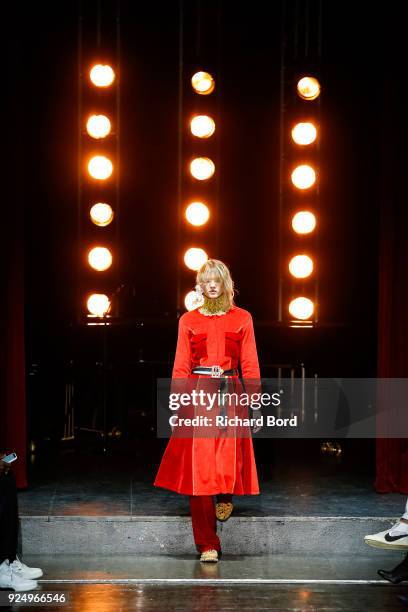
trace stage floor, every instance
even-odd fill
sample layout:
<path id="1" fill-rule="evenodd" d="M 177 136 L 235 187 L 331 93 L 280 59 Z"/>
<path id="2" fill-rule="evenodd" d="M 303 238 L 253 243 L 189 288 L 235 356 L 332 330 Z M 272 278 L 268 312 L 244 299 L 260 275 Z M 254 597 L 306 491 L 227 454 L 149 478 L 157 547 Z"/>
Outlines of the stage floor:
<path id="1" fill-rule="evenodd" d="M 66 595 L 68 603 L 58 608 L 36 606 L 36 610 L 91 610 L 95 612 L 110 612 L 114 610 L 134 610 L 153 611 L 166 609 L 170 611 L 237 610 L 249 611 L 258 610 L 293 611 L 358 611 L 385 612 L 402 609 L 397 595 L 408 595 L 408 584 L 394 586 L 381 580 L 376 573 L 378 568 L 393 566 L 396 560 L 391 558 L 389 553 L 378 551 L 378 555 L 363 557 L 352 556 L 310 559 L 281 555 L 254 557 L 224 556 L 218 564 L 201 564 L 196 556 L 168 557 L 117 556 L 113 557 L 43 556 L 28 556 L 24 559 L 29 564 L 42 567 L 44 574 L 35 593 L 55 592 Z"/>
<path id="2" fill-rule="evenodd" d="M 386 585 L 323 585 L 317 586 L 293 585 L 255 585 L 251 584 L 227 585 L 184 584 L 176 586 L 149 584 L 113 584 L 107 583 L 87 584 L 66 584 L 58 582 L 52 585 L 42 584 L 30 594 L 64 593 L 68 603 L 56 608 L 52 606 L 43 607 L 36 605 L 35 610 L 39 612 L 75 611 L 110 612 L 133 610 L 148 612 L 166 611 L 171 612 L 202 612 L 207 609 L 214 612 L 238 610 L 242 612 L 251 612 L 258 610 L 280 612 L 297 612 L 302 611 L 329 612 L 392 612 L 406 609 L 397 597 L 407 595 L 406 587 L 390 587 Z M 19 605 L 18 610 L 25 612 L 32 610 L 32 606 L 28 607 Z"/>
<path id="3" fill-rule="evenodd" d="M 147 457 L 145 463 L 129 454 L 102 454 L 68 449 L 49 460 L 44 458 L 30 467 L 30 488 L 18 494 L 23 527 L 24 562 L 44 569 L 44 577 L 39 582 L 39 592 L 62 591 L 68 593 L 70 602 L 62 609 L 104 611 L 116 609 L 169 610 L 237 609 L 244 610 L 371 610 L 375 612 L 402 609 L 396 595 L 408 593 L 408 585 L 393 586 L 380 579 L 376 572 L 380 568 L 390 569 L 402 560 L 405 551 L 370 549 L 363 542 L 364 534 L 378 530 L 389 520 L 401 515 L 407 496 L 398 494 L 378 495 L 373 488 L 373 474 L 364 469 L 351 470 L 339 464 L 281 460 L 259 470 L 261 490 L 260 496 L 235 496 L 234 517 L 220 527 L 224 553 L 218 565 L 200 564 L 193 545 L 187 497 L 152 487 L 158 462 Z"/>
<path id="4" fill-rule="evenodd" d="M 82 451 L 67 450 L 49 459 L 45 457 L 30 467 L 29 488 L 19 493 L 20 514 L 26 516 L 154 516 L 187 516 L 189 512 L 188 497 L 154 487 L 153 483 L 158 463 L 147 457 L 144 466 L 140 459 L 134 461 L 131 454 L 98 454 Z M 234 517 L 290 516 L 343 517 L 396 517 L 401 516 L 407 496 L 396 493 L 380 495 L 373 490 L 374 475 L 366 470 L 349 470 L 333 463 L 308 463 L 299 459 L 298 463 L 277 462 L 269 468 L 259 470 L 261 494 L 256 496 L 235 496 Z"/>

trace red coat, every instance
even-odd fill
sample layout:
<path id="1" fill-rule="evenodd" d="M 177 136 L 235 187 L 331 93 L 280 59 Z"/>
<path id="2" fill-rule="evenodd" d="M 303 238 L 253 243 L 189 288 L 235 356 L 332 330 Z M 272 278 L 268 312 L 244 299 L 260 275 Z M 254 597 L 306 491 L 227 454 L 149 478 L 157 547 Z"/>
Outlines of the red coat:
<path id="1" fill-rule="evenodd" d="M 166 448 L 155 481 L 153 485 L 189 495 L 212 495 L 220 493 L 230 493 L 239 495 L 259 493 L 257 474 L 251 437 L 226 437 L 198 438 L 193 436 L 182 438 L 172 435 Z M 203 315 L 197 309 L 182 315 L 179 321 L 179 330 L 172 378 L 192 378 L 191 369 L 199 365 L 207 366 L 218 365 L 225 370 L 238 367 L 240 362 L 243 379 L 260 379 L 260 374 L 252 318 L 249 312 L 234 305 L 230 311 L 222 315 Z M 235 384 L 239 385 L 238 379 L 233 379 Z"/>

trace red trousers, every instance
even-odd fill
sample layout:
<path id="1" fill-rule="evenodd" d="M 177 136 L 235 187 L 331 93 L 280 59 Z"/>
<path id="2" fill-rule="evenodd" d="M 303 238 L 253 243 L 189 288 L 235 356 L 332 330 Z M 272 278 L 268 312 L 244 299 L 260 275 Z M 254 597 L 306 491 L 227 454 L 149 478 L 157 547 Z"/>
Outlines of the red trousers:
<path id="1" fill-rule="evenodd" d="M 215 509 L 213 496 L 189 496 L 192 521 L 192 525 L 194 538 L 197 549 L 201 552 L 213 549 L 220 551 L 221 549 L 220 541 L 217 535 Z M 231 502 L 232 495 L 224 494 L 217 496 L 217 501 L 226 503 Z"/>

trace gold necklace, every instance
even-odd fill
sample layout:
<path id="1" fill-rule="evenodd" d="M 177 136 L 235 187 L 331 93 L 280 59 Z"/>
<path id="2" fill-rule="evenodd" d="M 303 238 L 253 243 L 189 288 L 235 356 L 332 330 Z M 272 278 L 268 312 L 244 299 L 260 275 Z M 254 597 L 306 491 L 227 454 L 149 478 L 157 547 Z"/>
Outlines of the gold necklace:
<path id="1" fill-rule="evenodd" d="M 207 316 L 216 315 L 220 316 L 226 314 L 230 309 L 230 305 L 227 298 L 223 292 L 219 297 L 215 298 L 209 298 L 204 295 L 204 301 L 203 305 L 199 308 L 199 312 Z"/>

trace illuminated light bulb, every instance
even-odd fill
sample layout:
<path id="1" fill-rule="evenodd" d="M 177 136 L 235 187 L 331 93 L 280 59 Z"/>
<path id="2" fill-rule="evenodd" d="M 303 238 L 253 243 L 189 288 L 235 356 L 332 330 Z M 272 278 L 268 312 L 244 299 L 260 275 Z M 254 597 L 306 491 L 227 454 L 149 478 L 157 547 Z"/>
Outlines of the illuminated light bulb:
<path id="1" fill-rule="evenodd" d="M 184 303 L 186 310 L 191 311 L 198 307 L 197 300 L 197 294 L 195 291 L 191 291 L 185 295 Z"/>
<path id="2" fill-rule="evenodd" d="M 95 225 L 103 227 L 109 225 L 112 221 L 114 217 L 113 211 L 110 205 L 105 203 L 97 203 L 92 206 L 90 212 L 90 216 L 92 221 Z"/>
<path id="3" fill-rule="evenodd" d="M 87 307 L 89 312 L 93 315 L 101 317 L 109 311 L 111 305 L 108 296 L 104 294 L 92 294 L 87 301 Z"/>
<path id="4" fill-rule="evenodd" d="M 321 89 L 319 81 L 314 77 L 309 76 L 305 76 L 298 81 L 297 86 L 297 91 L 299 96 L 304 99 L 309 101 L 314 100 L 319 96 Z"/>
<path id="5" fill-rule="evenodd" d="M 108 269 L 112 264 L 112 255 L 109 249 L 102 247 L 94 247 L 89 251 L 88 256 L 88 261 L 90 266 L 94 269 L 98 271 L 104 271 Z"/>
<path id="6" fill-rule="evenodd" d="M 305 255 L 298 255 L 293 257 L 290 261 L 289 266 L 289 270 L 292 275 L 297 278 L 306 278 L 312 274 L 313 270 L 313 261 L 309 256 Z"/>
<path id="7" fill-rule="evenodd" d="M 106 87 L 110 86 L 113 82 L 115 78 L 115 74 L 111 66 L 107 65 L 98 64 L 93 66 L 90 72 L 90 78 L 93 84 L 98 87 Z"/>
<path id="8" fill-rule="evenodd" d="M 184 256 L 184 261 L 186 266 L 190 269 L 196 271 L 200 269 L 203 264 L 207 261 L 208 257 L 206 253 L 203 249 L 199 248 L 189 248 L 186 252 Z"/>
<path id="9" fill-rule="evenodd" d="M 293 216 L 292 221 L 292 227 L 295 232 L 299 234 L 306 234 L 310 233 L 315 229 L 316 225 L 316 217 L 312 212 L 308 211 L 299 211 Z"/>
<path id="10" fill-rule="evenodd" d="M 188 222 L 195 226 L 200 226 L 205 224 L 208 220 L 210 215 L 208 207 L 204 203 L 200 202 L 191 202 L 188 206 L 185 212 L 185 215 Z"/>
<path id="11" fill-rule="evenodd" d="M 87 122 L 87 131 L 89 135 L 93 138 L 98 139 L 105 138 L 110 133 L 111 129 L 111 123 L 108 117 L 104 115 L 91 115 Z"/>
<path id="12" fill-rule="evenodd" d="M 307 165 L 300 165 L 293 170 L 291 177 L 292 182 L 295 187 L 302 190 L 307 189 L 313 186 L 316 180 L 316 175 L 315 171 L 311 166 Z"/>
<path id="13" fill-rule="evenodd" d="M 292 138 L 296 144 L 303 145 L 303 146 L 312 144 L 316 140 L 317 134 L 317 130 L 313 123 L 309 122 L 305 122 L 296 124 L 292 130 Z"/>
<path id="14" fill-rule="evenodd" d="M 210 158 L 203 157 L 193 159 L 190 165 L 190 171 L 193 177 L 199 180 L 206 180 L 212 177 L 215 171 L 215 166 L 213 162 Z"/>
<path id="15" fill-rule="evenodd" d="M 212 93 L 215 87 L 215 82 L 212 76 L 208 72 L 200 71 L 193 75 L 191 80 L 192 86 L 196 93 L 203 95 L 207 95 Z"/>
<path id="16" fill-rule="evenodd" d="M 299 297 L 292 300 L 289 305 L 289 313 L 297 319 L 304 320 L 310 319 L 314 311 L 314 305 L 312 301 L 308 298 L 303 297 Z"/>
<path id="17" fill-rule="evenodd" d="M 194 117 L 191 121 L 190 125 L 192 134 L 200 138 L 209 138 L 214 134 L 215 130 L 215 124 L 214 120 L 210 117 L 206 115 L 199 115 Z"/>
<path id="18" fill-rule="evenodd" d="M 105 180 L 110 177 L 113 171 L 113 167 L 112 163 L 108 157 L 99 155 L 91 158 L 88 164 L 88 170 L 90 175 L 94 178 L 100 180 Z"/>

